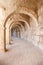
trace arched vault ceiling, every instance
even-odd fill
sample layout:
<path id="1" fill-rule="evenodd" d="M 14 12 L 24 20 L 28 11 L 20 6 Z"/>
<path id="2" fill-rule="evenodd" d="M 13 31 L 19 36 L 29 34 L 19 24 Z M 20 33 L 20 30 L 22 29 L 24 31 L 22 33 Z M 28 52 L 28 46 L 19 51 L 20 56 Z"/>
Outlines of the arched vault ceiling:
<path id="1" fill-rule="evenodd" d="M 15 27 L 17 25 L 21 27 L 21 26 L 24 27 L 25 25 L 25 23 L 21 21 L 19 21 L 16 23 L 13 22 L 10 26 Z"/>
<path id="2" fill-rule="evenodd" d="M 23 19 L 27 21 L 30 26 L 30 20 L 29 22 L 30 18 L 29 16 L 24 14 L 20 14 L 23 18 Z"/>
<path id="3" fill-rule="evenodd" d="M 28 16 L 28 15 L 25 16 L 25 14 L 24 15 L 22 14 L 22 16 L 20 14 L 17 14 L 17 15 L 16 14 L 15 15 L 13 14 L 13 15 L 6 19 L 4 26 L 6 26 L 7 23 L 9 23 L 10 24 L 10 22 L 12 23 L 13 21 L 21 21 L 21 20 L 25 20 L 26 21 L 26 23 L 30 23 L 29 19 L 32 18 L 33 18 Z M 37 23 L 37 21 L 36 21 L 34 19 L 35 23 Z M 26 16 L 28 17 L 26 18 Z M 9 21 L 11 21 L 9 22 Z M 31 25 L 29 24 L 29 25 Z"/>

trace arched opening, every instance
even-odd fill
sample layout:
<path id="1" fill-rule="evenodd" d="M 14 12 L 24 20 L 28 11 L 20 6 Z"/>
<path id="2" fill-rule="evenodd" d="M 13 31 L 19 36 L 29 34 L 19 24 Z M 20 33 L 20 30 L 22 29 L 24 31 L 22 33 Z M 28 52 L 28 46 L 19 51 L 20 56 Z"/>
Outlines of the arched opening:
<path id="1" fill-rule="evenodd" d="M 10 29 L 10 32 L 12 29 L 15 29 L 17 34 L 18 33 L 17 36 L 20 37 L 19 39 L 21 38 L 21 39 L 25 39 L 26 37 L 23 36 L 27 34 L 25 34 L 26 28 L 27 26 L 26 23 L 22 21 L 16 22 L 16 25 L 15 22 L 14 23 L 13 25 L 12 24 L 10 28 L 12 28 Z M 19 30 L 19 31 L 18 31 Z M 15 35 L 16 35 L 16 34 Z M 19 34 L 20 34 L 20 35 Z"/>
<path id="2" fill-rule="evenodd" d="M 20 13 L 12 13 L 10 16 L 8 16 L 8 18 L 6 20 L 4 25 L 6 27 L 6 29 L 8 32 L 6 34 L 9 37 L 7 38 L 9 40 L 8 38 L 11 38 L 10 33 L 9 33 L 10 31 L 9 31 L 10 29 L 9 29 L 10 25 L 12 25 L 12 22 L 17 23 L 17 21 L 20 21 L 20 22 L 22 21 L 25 22 L 26 25 L 27 27 L 26 30 L 23 32 L 23 34 L 22 34 L 22 38 L 24 38 L 25 40 L 27 40 L 35 45 L 38 45 L 39 37 L 38 34 L 39 34 L 38 23 L 37 23 L 37 19 L 34 16 L 33 14 L 28 13 L 28 12 L 24 11 L 22 12 L 20 11 Z M 22 23 L 21 23 L 23 25 Z M 18 27 L 17 28 L 18 29 Z M 8 35 L 7 34 L 8 33 Z M 14 25 L 15 26 L 15 25 Z M 16 28 L 15 28 L 16 29 Z M 10 37 L 9 36 L 10 36 Z M 10 40 L 11 40 L 11 39 Z M 10 42 L 10 41 L 9 42 Z"/>

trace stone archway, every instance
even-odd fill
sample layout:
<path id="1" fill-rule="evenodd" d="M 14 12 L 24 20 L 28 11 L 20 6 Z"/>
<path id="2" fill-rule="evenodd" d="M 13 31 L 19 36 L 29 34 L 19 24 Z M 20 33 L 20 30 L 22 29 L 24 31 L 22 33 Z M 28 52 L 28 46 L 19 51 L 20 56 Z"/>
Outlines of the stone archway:
<path id="1" fill-rule="evenodd" d="M 22 30 L 19 32 L 23 31 L 22 32 L 24 31 L 24 26 L 20 24 L 22 23 L 17 23 L 15 24 L 15 22 L 12 22 L 12 23 L 9 28 L 10 33 L 9 38 L 9 42 L 12 43 L 10 42 L 11 38 L 11 30 L 13 26 L 13 25 L 16 25 L 13 27 L 17 27 L 16 26 L 20 28 L 18 29 Z"/>
<path id="2" fill-rule="evenodd" d="M 6 29 L 8 34 L 7 35 L 7 42 L 9 42 L 9 37 L 10 33 L 9 33 L 14 23 L 16 26 L 16 24 L 20 24 L 18 21 L 20 21 L 24 21 L 22 22 L 26 23 L 27 27 L 29 28 L 28 22 L 27 24 L 26 21 L 21 19 L 19 20 L 18 18 L 18 20 L 17 22 L 15 19 L 15 23 L 14 20 L 12 23 L 12 20 L 9 26 L 7 24 L 7 28 Z M 23 30 L 23 25 L 22 28 Z"/>
<path id="3" fill-rule="evenodd" d="M 24 31 L 25 27 L 21 24 L 21 22 L 25 23 L 26 27 L 28 27 L 25 22 L 25 21 L 22 20 L 18 22 L 16 20 L 16 24 L 15 22 L 12 22 L 9 29 L 10 29 L 10 32 L 12 27 L 13 27 L 13 24 L 15 28 L 18 24 L 22 27 L 21 31 L 22 29 L 21 33 L 24 34 L 23 30 L 24 32 L 25 30 Z M 21 39 L 23 36 L 22 34 Z M 11 38 L 11 35 L 10 36 Z"/>
<path id="4" fill-rule="evenodd" d="M 22 10 L 22 11 L 20 10 L 19 12 L 14 12 L 10 14 L 6 19 L 4 24 L 4 27 L 6 27 L 7 22 L 11 21 L 12 22 L 14 19 L 15 21 L 19 21 L 20 20 L 21 21 L 23 17 L 20 16 L 20 18 L 16 18 L 19 17 L 20 14 L 24 14 L 24 15 L 27 15 L 30 16 L 34 21 L 35 22 L 36 29 L 38 32 L 36 35 L 38 37 L 37 35 L 39 34 L 38 22 L 37 22 L 37 18 L 36 17 L 34 17 L 34 14 L 32 14 L 31 12 L 25 10 Z M 6 35 L 4 39 L 6 40 Z M 6 30 L 4 32 L 6 32 Z M 18 16 L 16 17 L 16 16 Z M 38 39 L 38 40 L 40 40 Z M 36 38 L 35 38 L 36 39 Z M 37 42 L 38 42 L 38 41 Z"/>

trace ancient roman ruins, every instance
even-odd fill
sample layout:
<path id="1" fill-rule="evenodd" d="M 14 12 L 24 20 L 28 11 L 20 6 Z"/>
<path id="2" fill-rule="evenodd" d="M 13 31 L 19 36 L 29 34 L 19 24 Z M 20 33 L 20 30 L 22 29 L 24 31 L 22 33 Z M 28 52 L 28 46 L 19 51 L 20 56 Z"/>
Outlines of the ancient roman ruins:
<path id="1" fill-rule="evenodd" d="M 6 53 L 6 54 L 11 51 L 6 51 L 10 49 L 6 47 L 9 45 L 10 45 L 10 48 L 13 44 L 13 43 L 18 45 L 17 43 L 19 43 L 19 46 L 21 43 L 22 45 L 21 46 L 22 48 L 23 43 L 22 41 L 24 40 L 24 42 L 25 40 L 24 45 L 30 46 L 28 44 L 31 44 L 35 47 L 37 48 L 35 49 L 39 48 L 37 49 L 41 49 L 39 50 L 43 52 L 43 4 L 43 0 L 0 0 L 0 53 L 3 53 L 1 54 Z M 34 65 L 36 64 L 19 64 L 21 65 Z M 18 64 L 9 64 L 10 65 L 20 65 Z M 14 49 L 13 48 L 14 51 L 12 53 L 14 52 L 15 54 L 15 52 L 17 50 Z M 29 43 L 27 44 L 26 45 L 26 41 Z M 43 59 L 43 54 L 42 52 L 42 57 Z M 17 46 L 14 45 L 14 48 Z M 9 65 L 8 64 L 4 64 L 5 65 Z M 28 50 L 31 50 L 31 46 L 30 49 Z M 39 52 L 38 50 L 36 53 Z M 20 41 L 21 39 L 21 42 L 19 42 Z M 40 54 L 39 57 L 41 56 Z M 0 65 L 3 65 L 3 64 L 1 64 Z M 18 39 L 19 41 L 17 41 Z M 41 65 L 40 63 L 39 65 Z"/>

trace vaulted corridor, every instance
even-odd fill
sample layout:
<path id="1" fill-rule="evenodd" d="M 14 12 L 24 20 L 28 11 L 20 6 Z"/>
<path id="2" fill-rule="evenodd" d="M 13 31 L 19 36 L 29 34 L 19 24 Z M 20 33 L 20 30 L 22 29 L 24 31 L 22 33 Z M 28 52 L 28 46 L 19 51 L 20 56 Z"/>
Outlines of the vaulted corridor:
<path id="1" fill-rule="evenodd" d="M 0 65 L 43 65 L 43 0 L 0 0 Z"/>

